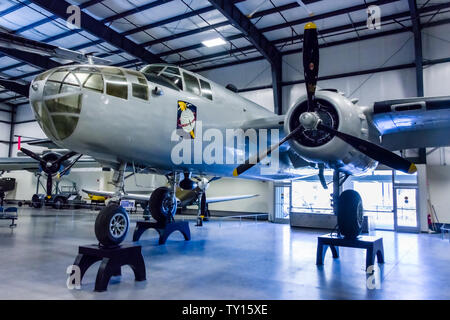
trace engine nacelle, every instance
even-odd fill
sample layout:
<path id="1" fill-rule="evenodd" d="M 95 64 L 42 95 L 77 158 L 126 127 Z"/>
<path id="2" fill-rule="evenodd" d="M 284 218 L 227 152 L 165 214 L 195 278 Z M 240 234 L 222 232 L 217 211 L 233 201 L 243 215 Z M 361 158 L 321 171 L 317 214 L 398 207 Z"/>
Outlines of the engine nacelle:
<path id="1" fill-rule="evenodd" d="M 302 129 L 293 139 L 289 140 L 290 146 L 303 158 L 307 161 L 315 163 L 323 163 L 327 168 L 338 169 L 342 172 L 354 175 L 361 174 L 377 166 L 377 162 L 356 150 L 351 146 L 342 140 L 323 131 L 317 130 L 308 130 Z M 366 118 L 361 108 L 353 103 L 347 98 L 336 92 L 325 90 L 320 90 L 316 94 L 317 109 L 308 111 L 315 111 L 320 117 L 323 123 L 328 126 L 345 133 L 367 140 L 368 138 L 368 128 Z M 295 102 L 293 106 L 286 115 L 284 129 L 287 135 L 300 125 L 299 117 L 302 113 L 307 112 L 307 96 L 303 96 Z"/>

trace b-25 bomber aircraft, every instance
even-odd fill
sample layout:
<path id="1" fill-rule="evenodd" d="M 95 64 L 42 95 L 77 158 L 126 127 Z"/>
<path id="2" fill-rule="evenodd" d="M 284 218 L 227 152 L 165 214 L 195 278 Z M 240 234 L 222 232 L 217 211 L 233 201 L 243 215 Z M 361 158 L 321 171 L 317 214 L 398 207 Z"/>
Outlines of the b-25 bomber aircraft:
<path id="1" fill-rule="evenodd" d="M 48 137 L 61 147 L 92 157 L 102 164 L 115 168 L 113 181 L 116 199 L 123 194 L 124 174 L 128 163 L 167 176 L 169 187 L 161 187 L 153 191 L 149 200 L 151 214 L 158 221 L 163 223 L 172 220 L 177 208 L 176 187 L 195 188 L 191 176 L 238 177 L 263 180 L 294 179 L 299 175 L 294 169 L 307 166 L 316 166 L 323 181 L 323 168 L 330 168 L 347 175 L 360 174 L 373 169 L 380 163 L 411 174 L 417 170 L 414 164 L 391 151 L 402 149 L 449 145 L 449 137 L 444 134 L 427 134 L 433 130 L 447 128 L 450 124 L 450 97 L 404 99 L 378 102 L 369 107 L 363 107 L 334 90 L 316 90 L 319 68 L 319 50 L 316 25 L 307 23 L 304 33 L 303 61 L 307 94 L 299 98 L 284 116 L 275 115 L 263 107 L 242 97 L 237 93 L 197 74 L 172 65 L 159 64 L 149 65 L 138 71 L 99 65 L 78 65 L 58 67 L 41 74 L 33 80 L 30 90 L 30 102 L 38 123 Z M 95 224 L 95 233 L 100 243 L 107 246 L 120 244 L 128 233 L 129 221 L 126 211 L 113 201 L 98 214 Z M 348 237 L 355 237 L 360 233 L 362 222 L 362 204 L 360 196 L 355 191 L 346 190 L 336 202 L 340 233 Z M 227 130 L 242 130 L 257 129 L 257 140 L 248 139 L 244 149 L 228 144 L 221 145 L 202 143 L 227 134 Z M 238 155 L 242 158 L 247 148 L 258 152 L 249 152 L 246 161 L 240 164 L 230 161 L 211 161 L 201 156 L 209 153 L 214 160 Z M 252 148 L 268 130 L 279 131 L 281 139 L 268 139 L 256 148 Z M 265 168 L 275 162 L 279 157 L 278 168 L 264 173 Z M 406 139 L 405 135 L 420 137 L 416 139 Z M 267 149 L 267 140 L 273 145 Z"/>

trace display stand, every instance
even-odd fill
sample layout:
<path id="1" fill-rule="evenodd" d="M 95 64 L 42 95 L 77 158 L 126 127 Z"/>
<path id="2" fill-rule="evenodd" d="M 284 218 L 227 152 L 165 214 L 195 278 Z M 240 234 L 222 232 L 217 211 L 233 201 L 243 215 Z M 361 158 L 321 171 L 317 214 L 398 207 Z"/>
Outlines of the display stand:
<path id="1" fill-rule="evenodd" d="M 98 245 L 79 246 L 79 253 L 75 260 L 74 265 L 80 267 L 80 283 L 82 280 L 84 275 L 88 268 L 98 261 L 102 261 L 96 276 L 95 291 L 99 292 L 106 291 L 109 281 L 112 276 L 121 276 L 121 267 L 124 265 L 129 265 L 134 272 L 136 281 L 142 281 L 146 280 L 146 272 L 144 260 L 141 251 L 141 246 L 135 245 L 122 245 L 111 248 L 101 247 L 103 246 Z"/>
<path id="2" fill-rule="evenodd" d="M 189 224 L 187 221 L 173 221 L 165 223 L 144 221 L 138 221 L 133 235 L 133 241 L 138 241 L 143 233 L 148 229 L 152 228 L 156 230 L 159 234 L 159 244 L 161 245 L 166 243 L 167 239 L 172 233 L 176 231 L 180 231 L 183 235 L 186 241 L 191 240 Z"/>
<path id="3" fill-rule="evenodd" d="M 327 249 L 330 247 L 334 258 L 339 258 L 339 247 L 346 247 L 366 249 L 366 270 L 375 264 L 375 256 L 377 259 L 378 263 L 384 263 L 384 256 L 383 241 L 382 237 L 364 236 L 359 236 L 355 239 L 349 239 L 341 236 L 326 234 L 318 237 L 318 241 L 316 261 L 316 265 L 323 265 L 324 260 Z"/>

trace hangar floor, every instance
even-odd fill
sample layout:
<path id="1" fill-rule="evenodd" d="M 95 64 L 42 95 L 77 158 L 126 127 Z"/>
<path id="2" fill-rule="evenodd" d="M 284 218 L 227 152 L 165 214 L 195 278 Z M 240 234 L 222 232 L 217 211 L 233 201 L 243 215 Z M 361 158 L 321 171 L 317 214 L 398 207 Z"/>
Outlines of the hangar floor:
<path id="1" fill-rule="evenodd" d="M 10 230 L 8 221 L 0 221 L 0 299 L 450 299 L 450 253 L 448 240 L 441 240 L 440 235 L 416 234 L 396 234 L 392 232 L 378 232 L 384 236 L 386 264 L 382 268 L 381 290 L 367 290 L 364 270 L 365 256 L 363 250 L 342 248 L 340 260 L 334 260 L 328 255 L 322 268 L 315 267 L 316 236 L 324 233 L 310 230 L 292 229 L 288 226 L 263 222 L 229 222 L 210 221 L 200 229 L 191 224 L 192 240 L 186 243 L 179 233 L 174 234 L 163 247 L 157 245 L 156 231 L 147 231 L 141 239 L 147 271 L 147 282 L 135 282 L 131 269 L 124 266 L 121 278 L 113 278 L 106 293 L 93 293 L 97 264 L 87 271 L 81 290 L 67 290 L 65 269 L 74 261 L 79 245 L 95 243 L 93 232 L 95 213 L 88 211 L 74 211 L 38 210 L 23 208 L 19 213 L 18 228 Z"/>

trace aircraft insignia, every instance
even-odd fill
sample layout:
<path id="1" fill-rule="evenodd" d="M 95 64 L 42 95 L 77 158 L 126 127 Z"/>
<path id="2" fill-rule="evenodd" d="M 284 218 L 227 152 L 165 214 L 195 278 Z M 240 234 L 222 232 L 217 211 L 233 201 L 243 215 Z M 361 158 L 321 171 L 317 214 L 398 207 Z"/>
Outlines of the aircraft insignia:
<path id="1" fill-rule="evenodd" d="M 195 139 L 195 130 L 197 115 L 197 107 L 187 102 L 182 101 L 178 101 L 178 105 L 177 128 L 177 133 L 184 138 L 188 138 Z"/>

